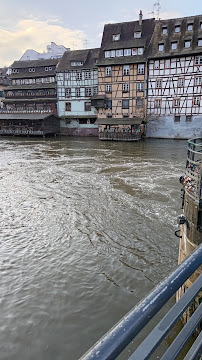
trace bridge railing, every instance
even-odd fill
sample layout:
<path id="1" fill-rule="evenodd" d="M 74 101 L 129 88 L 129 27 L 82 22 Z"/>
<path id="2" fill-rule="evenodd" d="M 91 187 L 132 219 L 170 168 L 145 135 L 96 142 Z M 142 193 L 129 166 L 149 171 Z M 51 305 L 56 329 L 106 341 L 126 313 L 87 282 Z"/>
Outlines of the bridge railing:
<path id="1" fill-rule="evenodd" d="M 202 199 L 202 138 L 196 138 L 188 141 L 187 161 L 186 166 L 185 185 L 185 189 L 190 195 L 191 196 L 196 199 Z"/>
<path id="2" fill-rule="evenodd" d="M 166 278 L 143 300 L 126 315 L 105 335 L 79 360 L 112 360 L 117 358 L 123 351 L 126 347 L 153 317 L 176 292 L 183 284 L 195 271 L 202 263 L 202 243 L 197 249 Z M 153 352 L 154 352 L 176 322 L 200 292 L 202 288 L 202 273 L 182 297 L 171 309 L 151 332 L 128 360 L 142 360 L 149 359 Z M 202 320 L 202 302 L 165 353 L 161 359 L 166 360 L 173 360 L 177 358 L 186 343 Z M 186 360 L 200 359 L 202 347 L 202 332 L 192 346 L 189 352 L 186 356 Z"/>

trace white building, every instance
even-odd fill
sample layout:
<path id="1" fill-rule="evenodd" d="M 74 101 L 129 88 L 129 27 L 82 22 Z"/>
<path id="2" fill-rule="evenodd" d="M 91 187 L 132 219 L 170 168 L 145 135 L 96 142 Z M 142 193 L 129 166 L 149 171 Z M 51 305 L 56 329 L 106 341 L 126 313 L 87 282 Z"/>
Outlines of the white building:
<path id="1" fill-rule="evenodd" d="M 46 59 L 61 58 L 63 55 L 65 51 L 70 51 L 70 48 L 67 48 L 62 45 L 57 45 L 53 42 L 52 41 L 50 46 L 49 44 L 47 47 L 47 52 L 40 53 L 34 50 L 30 49 L 25 51 L 25 52 L 20 59 L 20 61 L 35 60 Z"/>

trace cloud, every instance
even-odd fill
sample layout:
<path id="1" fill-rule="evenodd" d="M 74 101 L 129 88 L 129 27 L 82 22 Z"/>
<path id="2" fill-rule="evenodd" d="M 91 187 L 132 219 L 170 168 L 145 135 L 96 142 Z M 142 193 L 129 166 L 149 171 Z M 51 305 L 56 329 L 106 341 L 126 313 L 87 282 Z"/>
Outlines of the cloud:
<path id="1" fill-rule="evenodd" d="M 51 23 L 46 21 L 42 21 L 31 19 L 26 20 L 22 20 L 17 23 L 15 30 L 8 30 L 0 29 L 0 40 L 1 46 L 0 63 L 0 67 L 7 66 L 11 65 L 13 61 L 18 60 L 27 49 L 33 49 L 39 52 L 43 52 L 48 44 L 52 41 L 59 45 L 64 45 L 64 46 L 76 49 L 83 48 L 83 43 L 86 36 L 82 30 L 70 29 L 57 24 L 57 22 L 55 25 L 51 19 Z"/>

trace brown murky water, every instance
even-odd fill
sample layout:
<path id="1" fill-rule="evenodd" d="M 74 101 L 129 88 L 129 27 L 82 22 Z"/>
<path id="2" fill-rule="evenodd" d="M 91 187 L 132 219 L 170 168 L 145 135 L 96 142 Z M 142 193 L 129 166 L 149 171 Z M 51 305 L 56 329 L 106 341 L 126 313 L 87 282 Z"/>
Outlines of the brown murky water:
<path id="1" fill-rule="evenodd" d="M 144 142 L 126 143 L 101 142 L 97 139 L 76 139 L 62 138 L 56 139 L 0 138 L 0 185 L 1 191 L 0 214 L 0 268 L 1 278 L 0 307 L 1 312 L 0 331 L 0 358 L 12 360 L 73 360 L 77 359 L 99 338 L 176 266 L 178 254 L 178 240 L 174 235 L 177 215 L 181 212 L 180 186 L 178 178 L 184 172 L 187 141 L 158 140 L 148 140 Z"/>

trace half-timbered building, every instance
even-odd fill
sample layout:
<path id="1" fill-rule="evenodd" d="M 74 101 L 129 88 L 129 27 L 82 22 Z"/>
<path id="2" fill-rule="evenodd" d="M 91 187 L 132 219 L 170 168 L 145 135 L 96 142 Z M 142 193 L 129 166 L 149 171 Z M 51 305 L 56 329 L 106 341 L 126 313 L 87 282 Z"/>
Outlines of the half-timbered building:
<path id="1" fill-rule="evenodd" d="M 175 138 L 188 138 L 202 136 L 202 16 L 189 17 L 156 21 L 155 29 L 152 44 L 152 50 L 149 61 L 148 88 L 147 129 L 147 137 Z"/>
<path id="2" fill-rule="evenodd" d="M 65 52 L 57 68 L 57 85 L 58 107 L 58 114 L 61 118 L 61 134 L 79 136 L 85 136 L 98 135 L 98 127 L 95 123 L 97 116 L 97 111 L 94 106 L 91 105 L 91 100 L 92 96 L 97 94 L 98 90 L 98 84 L 97 61 L 99 49 L 85 49 L 83 50 L 78 50 Z"/>
<path id="3" fill-rule="evenodd" d="M 111 132 L 111 138 L 117 138 L 117 133 L 128 133 L 130 138 L 132 138 L 131 134 L 136 133 L 140 123 L 146 118 L 147 96 L 147 59 L 150 49 L 150 43 L 155 24 L 155 19 L 150 19 L 142 20 L 142 13 L 140 10 L 139 20 L 135 21 L 105 25 L 103 34 L 101 47 L 98 62 L 98 95 L 93 98 L 92 103 L 98 110 L 98 121 L 100 138 L 104 138 L 102 132 L 107 133 Z M 109 124 L 106 123 L 109 118 Z"/>

